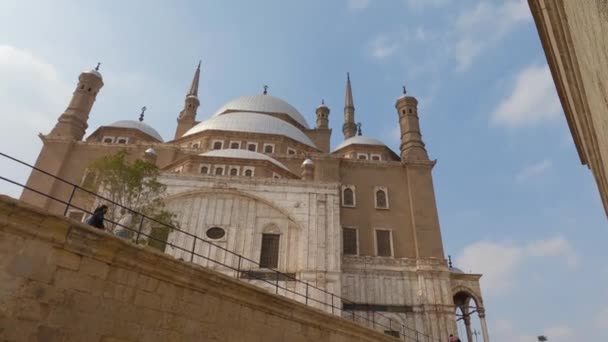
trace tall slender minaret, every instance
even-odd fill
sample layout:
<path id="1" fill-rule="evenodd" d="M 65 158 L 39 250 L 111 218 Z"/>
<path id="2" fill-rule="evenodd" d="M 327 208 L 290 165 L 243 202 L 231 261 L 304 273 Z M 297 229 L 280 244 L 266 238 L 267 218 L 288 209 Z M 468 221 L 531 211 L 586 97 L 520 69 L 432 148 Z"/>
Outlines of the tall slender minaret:
<path id="1" fill-rule="evenodd" d="M 356 126 L 354 117 L 355 109 L 354 105 L 351 85 L 349 73 L 347 73 L 347 81 L 345 99 L 344 116 L 344 120 L 343 129 L 344 139 L 347 139 L 356 135 Z"/>
<path id="2" fill-rule="evenodd" d="M 419 124 L 419 120 L 417 110 L 417 106 L 418 102 L 416 98 L 407 95 L 406 90 L 404 85 L 403 89 L 403 93 L 396 101 L 395 106 L 397 110 L 399 119 L 401 138 L 400 148 L 402 161 L 429 160 L 422 137 Z"/>
<path id="3" fill-rule="evenodd" d="M 200 68 L 201 62 L 199 61 L 198 65 L 195 72 L 191 85 L 190 89 L 185 99 L 185 104 L 183 109 L 180 113 L 177 120 L 178 124 L 176 129 L 175 138 L 176 139 L 182 136 L 191 128 L 196 124 L 196 118 L 197 110 L 200 104 L 198 97 L 198 91 L 200 75 Z"/>
<path id="4" fill-rule="evenodd" d="M 99 72 L 100 62 L 94 70 L 82 72 L 79 77 L 79 81 L 67 108 L 59 118 L 57 123 L 51 131 L 48 136 L 55 138 L 60 138 L 79 141 L 83 139 L 85 132 L 88 127 L 88 118 L 97 95 L 99 91 L 104 85 L 102 76 Z"/>

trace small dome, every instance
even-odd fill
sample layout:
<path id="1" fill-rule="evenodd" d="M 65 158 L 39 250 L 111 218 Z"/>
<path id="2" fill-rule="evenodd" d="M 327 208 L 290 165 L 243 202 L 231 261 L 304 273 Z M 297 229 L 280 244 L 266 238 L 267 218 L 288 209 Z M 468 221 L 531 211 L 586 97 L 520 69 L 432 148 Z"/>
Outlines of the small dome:
<path id="1" fill-rule="evenodd" d="M 93 69 L 84 71 L 82 72 L 86 74 L 90 74 L 94 75 L 103 80 L 103 78 L 101 74 L 98 70 Z"/>
<path id="2" fill-rule="evenodd" d="M 371 145 L 386 146 L 384 143 L 374 138 L 363 136 L 355 136 L 345 140 L 336 147 L 333 151 L 334 152 L 351 145 Z"/>
<path id="3" fill-rule="evenodd" d="M 118 121 L 106 126 L 110 127 L 129 128 L 136 129 L 158 140 L 158 141 L 163 142 L 161 135 L 153 128 L 147 124 L 143 122 L 131 120 L 121 120 L 123 121 Z"/>
<path id="4" fill-rule="evenodd" d="M 198 155 L 201 156 L 215 157 L 228 158 L 245 159 L 254 160 L 264 160 L 269 161 L 275 165 L 289 171 L 289 169 L 283 164 L 275 159 L 268 156 L 264 154 L 247 150 L 237 149 L 220 149 L 218 150 L 212 150 Z"/>
<path id="5" fill-rule="evenodd" d="M 302 166 L 314 165 L 314 163 L 311 159 L 307 158 L 307 160 L 306 158 L 302 164 Z"/>
<path id="6" fill-rule="evenodd" d="M 280 98 L 269 95 L 255 95 L 251 96 L 242 96 L 228 102 L 219 109 L 213 114 L 213 118 L 221 115 L 227 111 L 236 111 L 257 112 L 266 114 L 271 113 L 279 113 L 286 114 L 304 127 L 309 128 L 308 124 L 305 119 L 296 108 Z"/>
<path id="7" fill-rule="evenodd" d="M 203 131 L 210 130 L 231 131 L 277 135 L 285 136 L 302 143 L 317 148 L 306 134 L 293 125 L 285 121 L 268 115 L 242 112 L 232 112 L 213 117 L 196 125 L 185 133 L 184 136 L 195 134 Z"/>

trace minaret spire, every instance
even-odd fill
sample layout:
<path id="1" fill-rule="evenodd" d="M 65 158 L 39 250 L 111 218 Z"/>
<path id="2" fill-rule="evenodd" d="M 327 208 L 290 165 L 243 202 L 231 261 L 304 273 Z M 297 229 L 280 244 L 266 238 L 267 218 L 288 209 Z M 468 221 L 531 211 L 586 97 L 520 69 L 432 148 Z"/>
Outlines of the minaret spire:
<path id="1" fill-rule="evenodd" d="M 347 71 L 347 81 L 345 99 L 345 108 L 353 108 L 354 111 L 354 103 L 353 99 L 351 83 L 349 74 Z"/>
<path id="2" fill-rule="evenodd" d="M 193 78 L 189 93 L 187 94 L 190 96 L 198 96 L 198 91 L 200 75 L 200 70 L 201 62 L 199 59 L 199 62 Z"/>
<path id="3" fill-rule="evenodd" d="M 197 110 L 200 104 L 198 97 L 198 92 L 200 76 L 200 71 L 201 61 L 199 60 L 191 85 L 190 89 L 186 96 L 183 110 L 180 113 L 177 120 L 178 124 L 176 129 L 175 138 L 176 139 L 182 136 L 191 128 L 196 124 L 196 118 Z"/>
<path id="4" fill-rule="evenodd" d="M 353 100 L 351 83 L 349 74 L 347 71 L 347 81 L 345 99 L 344 116 L 344 120 L 343 129 L 344 139 L 350 138 L 356 135 L 357 129 L 354 116 L 355 112 L 354 102 Z"/>

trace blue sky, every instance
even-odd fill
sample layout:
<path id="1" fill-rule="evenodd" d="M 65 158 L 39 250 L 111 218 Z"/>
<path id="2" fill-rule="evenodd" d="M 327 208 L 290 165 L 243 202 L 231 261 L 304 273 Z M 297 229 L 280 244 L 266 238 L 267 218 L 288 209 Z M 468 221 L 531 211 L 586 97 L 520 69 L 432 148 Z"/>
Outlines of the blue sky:
<path id="1" fill-rule="evenodd" d="M 146 120 L 168 140 L 174 134 L 175 122 L 198 59 L 202 59 L 199 119 L 206 119 L 214 110 L 235 96 L 260 93 L 266 83 L 271 94 L 288 100 L 314 124 L 314 110 L 323 97 L 331 109 L 332 145 L 340 142 L 346 71 L 351 72 L 357 121 L 362 121 L 364 134 L 379 138 L 398 151 L 397 116 L 393 104 L 403 85 L 419 99 L 421 127 L 430 156 L 439 160 L 433 174 L 446 253 L 453 255 L 458 266 L 468 271 L 485 273 L 482 282 L 492 341 L 533 341 L 538 334 L 546 333 L 552 341 L 593 340 L 608 336 L 608 265 L 603 247 L 608 239 L 606 220 L 592 175 L 580 162 L 559 105 L 538 36 L 525 0 L 485 1 L 481 0 L 207 1 L 155 2 L 143 1 L 5 1 L 0 2 L 0 114 L 5 122 L 1 129 L 0 149 L 33 163 L 40 147 L 37 132 L 47 133 L 66 106 L 80 71 L 101 62 L 105 83 L 89 119 L 90 129 L 121 119 L 136 119 L 142 106 L 147 105 Z M 2 173 L 24 181 L 24 170 L 2 164 Z M 15 188 L 0 183 L 0 193 L 18 194 Z"/>

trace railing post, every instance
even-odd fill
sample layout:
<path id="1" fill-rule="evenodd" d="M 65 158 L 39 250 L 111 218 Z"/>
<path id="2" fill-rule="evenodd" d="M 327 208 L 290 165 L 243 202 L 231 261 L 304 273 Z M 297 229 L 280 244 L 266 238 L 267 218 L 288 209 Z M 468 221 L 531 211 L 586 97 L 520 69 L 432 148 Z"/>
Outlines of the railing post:
<path id="1" fill-rule="evenodd" d="M 191 254 L 191 262 L 193 262 L 193 261 L 195 250 L 197 237 L 195 236 L 194 236 L 192 249 Z"/>
<path id="2" fill-rule="evenodd" d="M 241 278 L 240 277 L 240 272 L 242 257 L 239 253 L 238 257 L 240 258 L 238 258 L 237 275 L 237 279 Z"/>
<path id="3" fill-rule="evenodd" d="M 278 272 L 275 273 L 276 277 L 275 292 L 277 294 L 278 294 L 279 282 L 279 277 L 280 273 Z"/>
<path id="4" fill-rule="evenodd" d="M 372 311 L 372 328 L 375 329 L 375 313 L 376 312 Z"/>
<path id="5" fill-rule="evenodd" d="M 309 286 L 307 281 L 306 283 L 306 289 L 305 300 L 305 304 L 308 305 L 308 300 Z"/>
<path id="6" fill-rule="evenodd" d="M 145 218 L 142 214 L 142 217 L 139 224 L 138 231 L 136 238 L 135 243 L 138 244 L 139 238 L 140 237 L 143 224 Z"/>
<path id="7" fill-rule="evenodd" d="M 67 216 L 68 211 L 70 206 L 71 206 L 71 202 L 75 193 L 76 189 L 76 188 L 75 184 L 72 189 L 71 193 L 69 197 L 68 202 L 64 211 L 64 216 Z"/>
<path id="8" fill-rule="evenodd" d="M 332 292 L 331 296 L 331 300 L 332 314 L 334 314 L 334 296 Z"/>

